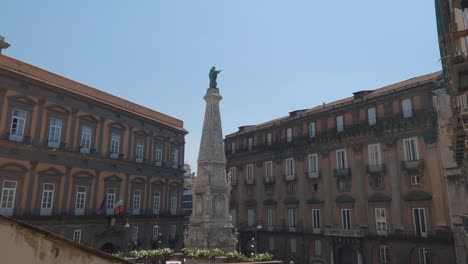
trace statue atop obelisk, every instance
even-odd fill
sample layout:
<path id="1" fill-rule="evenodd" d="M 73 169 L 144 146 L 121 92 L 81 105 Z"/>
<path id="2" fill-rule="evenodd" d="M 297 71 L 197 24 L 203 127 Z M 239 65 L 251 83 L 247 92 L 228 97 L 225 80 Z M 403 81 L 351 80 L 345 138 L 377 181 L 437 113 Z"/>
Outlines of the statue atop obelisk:
<path id="1" fill-rule="evenodd" d="M 185 247 L 190 248 L 219 248 L 226 252 L 230 252 L 235 251 L 237 240 L 233 237 L 232 230 L 233 229 L 229 213 L 229 203 L 231 187 L 226 178 L 226 159 L 224 151 L 223 138 L 220 113 L 219 103 L 222 98 L 219 92 L 216 81 L 219 71 L 213 66 L 209 72 L 210 84 L 204 97 L 206 104 L 203 127 L 198 159 L 198 167 L 197 176 L 193 183 L 192 189 L 193 195 L 193 208 L 188 230 L 188 234 L 185 238 Z"/>

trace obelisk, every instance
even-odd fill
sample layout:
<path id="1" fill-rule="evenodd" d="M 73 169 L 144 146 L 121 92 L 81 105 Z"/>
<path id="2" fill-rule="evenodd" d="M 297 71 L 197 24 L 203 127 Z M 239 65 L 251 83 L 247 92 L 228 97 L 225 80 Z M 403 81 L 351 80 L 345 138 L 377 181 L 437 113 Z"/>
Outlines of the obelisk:
<path id="1" fill-rule="evenodd" d="M 213 66 L 209 72 L 210 81 L 210 85 L 204 97 L 206 104 L 202 134 L 199 152 L 197 176 L 194 180 L 192 188 L 193 196 L 193 208 L 187 235 L 184 242 L 186 248 L 218 248 L 226 252 L 230 252 L 235 251 L 237 241 L 233 236 L 233 228 L 229 213 L 230 184 L 226 179 L 226 159 L 224 151 L 223 138 L 219 103 L 222 98 L 217 87 L 216 79 L 219 72 Z"/>

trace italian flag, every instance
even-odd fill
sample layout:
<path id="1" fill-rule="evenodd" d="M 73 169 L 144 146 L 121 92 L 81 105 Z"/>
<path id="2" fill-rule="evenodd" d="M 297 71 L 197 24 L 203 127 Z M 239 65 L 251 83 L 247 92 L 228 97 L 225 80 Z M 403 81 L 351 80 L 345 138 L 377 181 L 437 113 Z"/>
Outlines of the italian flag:
<path id="1" fill-rule="evenodd" d="M 122 211 L 123 201 L 122 197 L 119 197 L 119 199 L 114 206 L 114 213 L 115 215 L 119 215 Z"/>

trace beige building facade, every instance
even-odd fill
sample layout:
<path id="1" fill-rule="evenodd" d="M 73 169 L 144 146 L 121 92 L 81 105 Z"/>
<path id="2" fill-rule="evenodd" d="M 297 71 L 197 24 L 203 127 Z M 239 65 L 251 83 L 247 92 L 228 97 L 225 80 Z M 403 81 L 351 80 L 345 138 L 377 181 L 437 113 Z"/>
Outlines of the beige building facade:
<path id="1" fill-rule="evenodd" d="M 181 248 L 183 232 L 181 206 L 183 185 L 184 143 L 185 130 L 182 121 L 41 69 L 0 54 L 0 185 L 1 191 L 0 214 L 13 217 L 92 247 L 109 252 L 120 250 L 127 251 L 134 248 L 152 248 L 160 246 Z M 123 204 L 122 213 L 116 216 L 114 208 L 121 199 Z"/>
<path id="2" fill-rule="evenodd" d="M 290 112 L 288 116 L 257 125 L 240 127 L 238 132 L 225 136 L 225 148 L 228 162 L 227 170 L 232 175 L 231 212 L 233 222 L 240 232 L 241 249 L 245 251 L 254 250 L 273 252 L 278 257 L 286 261 L 292 260 L 308 263 L 455 263 L 455 253 L 449 213 L 440 142 L 435 90 L 440 89 L 442 84 L 441 73 L 436 72 L 374 90 L 357 92 L 351 97 L 313 108 Z"/>

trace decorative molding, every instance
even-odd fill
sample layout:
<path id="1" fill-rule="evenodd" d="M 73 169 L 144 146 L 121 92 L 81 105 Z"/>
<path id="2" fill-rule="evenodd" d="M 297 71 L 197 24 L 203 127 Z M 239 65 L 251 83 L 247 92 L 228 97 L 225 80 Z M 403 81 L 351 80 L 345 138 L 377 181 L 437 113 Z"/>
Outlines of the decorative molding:
<path id="1" fill-rule="evenodd" d="M 111 175 L 107 177 L 104 178 L 105 183 L 107 181 L 116 182 L 120 182 L 123 180 L 120 177 L 114 174 L 112 175 Z"/>
<path id="2" fill-rule="evenodd" d="M 61 106 L 57 105 L 54 104 L 54 105 L 47 106 L 46 109 L 49 111 L 51 111 L 65 115 L 69 115 L 70 113 L 71 112 L 67 109 Z"/>
<path id="3" fill-rule="evenodd" d="M 123 123 L 119 122 L 113 122 L 107 125 L 107 126 L 111 128 L 118 129 L 123 130 L 121 131 L 126 131 L 127 129 L 127 128 Z"/>
<path id="4" fill-rule="evenodd" d="M 337 197 L 336 196 L 335 202 L 338 203 L 354 203 L 355 201 L 355 200 L 352 196 L 345 194 L 343 194 L 341 195 Z"/>
<path id="5" fill-rule="evenodd" d="M 50 176 L 57 177 L 61 177 L 65 174 L 63 172 L 53 167 L 50 167 L 50 168 L 40 171 L 37 173 L 41 176 Z"/>
<path id="6" fill-rule="evenodd" d="M 6 163 L 1 165 L 0 166 L 0 171 L 7 172 L 24 173 L 28 172 L 28 168 L 20 164 L 16 163 Z M 37 162 L 36 163 L 37 165 Z"/>
<path id="7" fill-rule="evenodd" d="M 8 96 L 8 100 L 13 101 L 19 103 L 28 104 L 33 106 L 37 104 L 34 100 L 27 96 L 21 95 L 15 95 L 13 96 Z"/>
<path id="8" fill-rule="evenodd" d="M 392 200 L 391 197 L 385 195 L 380 193 L 374 193 L 368 197 L 368 202 L 390 202 Z"/>
<path id="9" fill-rule="evenodd" d="M 81 120 L 87 121 L 93 123 L 97 123 L 100 121 L 97 118 L 91 115 L 87 114 L 83 115 L 79 115 L 81 116 L 77 117 Z"/>
<path id="10" fill-rule="evenodd" d="M 95 175 L 87 171 L 77 171 L 79 172 L 75 172 L 72 176 L 74 178 L 91 179 L 95 177 Z"/>
<path id="11" fill-rule="evenodd" d="M 363 144 L 359 143 L 355 143 L 357 144 L 352 144 L 352 148 L 355 153 L 361 153 L 363 149 Z"/>

